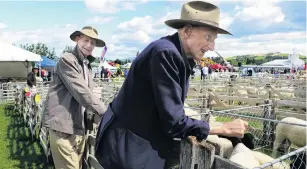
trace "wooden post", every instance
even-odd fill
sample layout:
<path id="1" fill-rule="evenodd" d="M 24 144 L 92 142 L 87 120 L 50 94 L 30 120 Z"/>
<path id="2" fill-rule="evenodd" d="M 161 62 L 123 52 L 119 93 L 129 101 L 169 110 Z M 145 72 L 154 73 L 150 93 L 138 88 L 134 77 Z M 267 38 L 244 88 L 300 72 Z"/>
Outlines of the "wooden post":
<path id="1" fill-rule="evenodd" d="M 268 91 L 268 99 L 272 99 L 273 97 L 272 92 L 272 88 L 271 84 L 266 84 L 266 87 Z"/>
<path id="2" fill-rule="evenodd" d="M 180 169 L 209 169 L 213 166 L 215 150 L 214 146 L 206 142 L 207 141 L 198 142 L 195 137 L 191 136 L 185 139 L 182 139 L 181 143 L 180 162 Z"/>
<path id="3" fill-rule="evenodd" d="M 209 115 L 210 111 L 208 108 L 205 108 L 204 111 L 206 113 L 201 115 L 201 120 L 208 122 L 209 122 L 210 114 Z"/>
<path id="4" fill-rule="evenodd" d="M 271 137 L 270 139 L 272 129 L 271 126 L 272 126 L 271 123 L 273 122 L 267 121 L 263 121 L 263 132 L 262 145 L 265 146 L 263 145 L 268 145 L 269 142 L 270 144 L 271 139 L 270 141 Z M 271 114 L 272 101 L 270 100 L 266 100 L 265 99 L 264 104 L 270 104 L 265 106 L 264 107 L 264 111 L 263 118 L 266 119 L 272 119 Z"/>
<path id="5" fill-rule="evenodd" d="M 233 86 L 232 82 L 229 82 L 228 87 L 228 94 L 229 96 L 233 96 Z M 233 105 L 233 100 L 229 100 L 229 104 L 228 102 L 229 105 Z"/>
<path id="6" fill-rule="evenodd" d="M 205 108 L 209 108 L 207 109 L 212 110 L 212 105 L 213 97 L 209 92 L 208 94 L 207 107 Z"/>

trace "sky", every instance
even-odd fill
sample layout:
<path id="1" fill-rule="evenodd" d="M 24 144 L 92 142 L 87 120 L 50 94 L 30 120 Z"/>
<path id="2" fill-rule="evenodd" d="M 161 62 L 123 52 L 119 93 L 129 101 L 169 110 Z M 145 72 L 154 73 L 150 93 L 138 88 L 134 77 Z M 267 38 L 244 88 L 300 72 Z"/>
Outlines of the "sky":
<path id="1" fill-rule="evenodd" d="M 169 0 L 162 1 L 144 0 L 105 0 L 63 1 L 59 0 L 55 1 L 38 1 L 18 0 L 16 1 L 0 0 L 0 40 L 8 43 L 21 44 L 43 42 L 50 48 L 55 48 L 57 56 L 60 56 L 66 45 L 75 46 L 74 42 L 70 40 L 69 35 L 75 31 L 80 29 L 84 26 L 92 26 L 98 30 L 99 37 L 105 41 L 108 49 L 106 55 L 106 59 L 121 59 L 135 57 L 137 52 L 142 50 L 151 42 L 165 36 L 173 34 L 177 31 L 165 25 L 165 21 L 171 19 L 179 19 L 182 5 L 187 2 L 183 0 L 179 1 Z M 234 36 L 226 35 L 219 35 L 216 41 L 215 50 L 224 57 L 247 54 L 260 54 L 272 52 L 292 53 L 293 49 L 300 54 L 306 55 L 306 1 L 264 0 L 245 0 L 237 1 L 207 0 L 219 7 L 221 11 L 220 22 L 221 27 L 231 32 Z M 97 57 L 101 55 L 103 48 L 95 48 L 93 55 Z M 207 52 L 204 56 L 216 56 L 215 52 Z"/>

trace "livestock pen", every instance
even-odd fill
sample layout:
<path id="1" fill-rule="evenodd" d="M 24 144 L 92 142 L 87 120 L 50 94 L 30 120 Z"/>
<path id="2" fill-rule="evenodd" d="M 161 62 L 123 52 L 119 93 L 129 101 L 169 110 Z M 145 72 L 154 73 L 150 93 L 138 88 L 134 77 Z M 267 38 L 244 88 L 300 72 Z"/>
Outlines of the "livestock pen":
<path id="1" fill-rule="evenodd" d="M 220 98 L 216 99 L 216 95 L 212 95 L 212 88 L 217 87 L 224 88 L 229 85 L 229 82 L 233 83 L 241 83 L 245 86 L 252 79 L 242 79 L 232 82 L 231 79 L 211 79 L 207 81 L 191 81 L 190 88 L 186 102 L 190 108 L 198 112 L 202 119 L 208 121 L 209 117 L 214 116 L 217 122 L 226 122 L 236 118 L 240 118 L 249 121 L 249 127 L 248 131 L 255 138 L 253 142 L 254 146 L 253 151 L 257 151 L 266 154 L 271 155 L 275 137 L 275 129 L 277 124 L 282 123 L 280 115 L 277 105 L 286 104 L 290 107 L 293 106 L 304 108 L 302 100 L 286 100 L 271 98 L 251 98 L 249 94 L 244 99 L 234 93 L 223 92 L 219 94 Z M 245 168 L 223 157 L 223 152 L 221 148 L 218 144 L 208 141 L 199 141 L 193 137 L 189 137 L 184 139 L 175 139 L 179 147 L 178 152 L 178 163 L 173 167 L 185 169 L 226 168 Z M 278 157 L 256 167 L 260 168 L 268 168 L 273 166 L 281 169 L 285 169 L 292 164 L 306 165 L 305 161 L 301 160 L 306 152 L 306 147 L 296 147 L 294 146 L 290 148 L 290 152 L 281 151 Z M 119 80 L 113 81 L 102 80 L 97 82 L 95 87 L 94 92 L 101 100 L 107 104 L 111 102 L 121 88 L 123 81 Z M 1 88 L 0 100 L 4 103 L 10 103 L 18 113 L 22 113 L 18 107 L 18 98 L 22 89 L 17 87 L 22 85 L 11 84 L 2 84 L 5 88 Z M 86 153 L 85 164 L 88 168 L 95 169 L 102 169 L 95 157 L 93 149 L 95 144 L 96 128 L 94 124 L 87 132 L 88 141 L 86 143 Z M 39 139 L 34 141 L 39 141 L 43 148 L 45 155 L 50 158 L 50 151 L 48 145 L 48 129 L 43 129 L 39 134 Z M 41 103 L 45 99 L 47 85 L 40 85 L 38 88 L 41 95 Z M 254 104 L 255 99 L 258 99 L 257 104 Z M 218 100 L 225 105 L 218 104 Z M 243 104 L 237 104 L 240 100 Z M 300 113 L 294 112 L 295 116 Z M 231 93 L 232 97 L 224 97 L 230 95 Z M 299 124 L 293 123 L 294 126 Z M 39 104 L 41 105 L 43 110 L 43 104 Z"/>

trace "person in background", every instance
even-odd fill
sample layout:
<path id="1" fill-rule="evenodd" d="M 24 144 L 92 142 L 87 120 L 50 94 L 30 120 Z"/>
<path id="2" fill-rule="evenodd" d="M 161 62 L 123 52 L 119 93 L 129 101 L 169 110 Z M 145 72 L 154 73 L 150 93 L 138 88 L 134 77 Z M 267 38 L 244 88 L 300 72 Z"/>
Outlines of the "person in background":
<path id="1" fill-rule="evenodd" d="M 212 75 L 212 69 L 210 65 L 208 65 L 208 78 L 211 79 Z"/>
<path id="2" fill-rule="evenodd" d="M 170 20 L 165 23 L 171 27 L 177 29 L 177 32 L 171 35 L 163 37 L 149 44 L 136 58 L 133 62 L 129 70 L 129 74 L 125 80 L 118 94 L 110 104 L 100 123 L 96 137 L 95 156 L 104 169 L 160 169 L 173 167 L 173 161 L 179 158 L 176 152 L 176 145 L 173 138 L 185 138 L 189 136 L 194 136 L 201 140 L 206 139 L 209 134 L 214 135 L 222 135 L 236 137 L 242 137 L 247 128 L 248 123 L 240 119 L 236 119 L 217 127 L 210 127 L 208 122 L 200 120 L 196 120 L 185 115 L 184 104 L 187 94 L 189 86 L 189 81 L 192 69 L 196 64 L 194 60 L 199 61 L 203 58 L 204 54 L 211 49 L 214 50 L 215 40 L 218 33 L 229 34 L 229 32 L 219 27 L 220 13 L 219 8 L 212 4 L 201 1 L 191 1 L 183 5 L 181 13 L 181 19 Z"/>
<path id="3" fill-rule="evenodd" d="M 105 70 L 103 65 L 101 68 L 100 76 L 102 80 L 104 77 L 104 72 Z"/>
<path id="4" fill-rule="evenodd" d="M 201 80 L 202 80 L 204 76 L 203 71 L 203 66 L 199 65 L 201 66 L 199 67 L 201 75 L 200 74 Z"/>
<path id="5" fill-rule="evenodd" d="M 82 30 L 73 32 L 69 38 L 77 44 L 72 51 L 64 53 L 62 55 L 57 63 L 52 81 L 49 86 L 49 89 L 46 100 L 46 111 L 42 119 L 43 126 L 49 128 L 50 146 L 54 164 L 56 169 L 81 169 L 82 165 L 82 157 L 84 150 L 85 142 L 86 138 L 85 134 L 86 130 L 85 121 L 86 110 L 90 110 L 100 117 L 106 110 L 106 106 L 94 95 L 93 90 L 94 84 L 92 74 L 91 63 L 96 59 L 91 55 L 95 47 L 101 47 L 105 46 L 105 42 L 98 38 L 98 34 L 97 30 L 89 26 L 85 26 Z"/>
<path id="6" fill-rule="evenodd" d="M 204 81 L 207 77 L 208 73 L 208 68 L 206 64 L 205 64 L 203 68 L 202 69 L 203 74 L 204 78 Z"/>
<path id="7" fill-rule="evenodd" d="M 35 66 L 31 69 L 33 70 L 28 74 L 27 79 L 27 84 L 30 88 L 31 86 L 31 88 L 36 86 L 36 81 L 37 83 L 36 78 L 36 76 L 39 70 L 37 66 Z"/>
<path id="8" fill-rule="evenodd" d="M 129 70 L 127 68 L 124 72 L 124 77 L 126 78 L 128 75 Z"/>

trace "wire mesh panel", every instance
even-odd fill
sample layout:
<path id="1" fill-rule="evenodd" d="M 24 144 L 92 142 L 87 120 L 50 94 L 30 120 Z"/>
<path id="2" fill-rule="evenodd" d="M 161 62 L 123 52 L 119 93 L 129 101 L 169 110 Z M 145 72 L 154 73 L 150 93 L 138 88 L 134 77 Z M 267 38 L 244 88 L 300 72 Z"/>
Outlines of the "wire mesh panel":
<path id="1" fill-rule="evenodd" d="M 270 104 L 265 105 L 254 106 L 239 108 L 234 109 L 219 111 L 212 111 L 211 113 L 217 122 L 229 122 L 235 119 L 239 118 L 243 120 L 248 121 L 249 125 L 248 131 L 246 132 L 249 132 L 253 135 L 255 139 L 254 144 L 255 144 L 255 148 L 259 148 L 268 146 L 273 143 L 273 138 L 269 137 L 272 136 L 273 132 L 271 126 L 271 121 L 268 120 L 273 118 L 271 116 L 268 112 L 270 112 Z"/>
<path id="2" fill-rule="evenodd" d="M 254 138 L 253 142 L 254 144 L 254 151 L 262 152 L 263 156 L 268 156 L 262 160 L 266 160 L 265 164 L 263 164 L 257 168 L 274 169 L 306 169 L 306 128 L 307 124 L 306 121 L 290 117 L 285 118 L 277 121 L 272 113 L 271 104 L 265 104 L 265 105 L 246 107 L 228 110 L 218 111 L 213 111 L 210 113 L 214 118 L 218 122 L 228 122 L 233 120 L 239 118 L 248 122 L 249 126 L 247 132 L 252 134 Z"/>
<path id="3" fill-rule="evenodd" d="M 269 162 L 265 163 L 258 167 L 253 169 L 256 169 L 296 169 L 306 169 L 306 156 L 307 146 L 305 146 L 282 156 L 276 159 Z"/>

